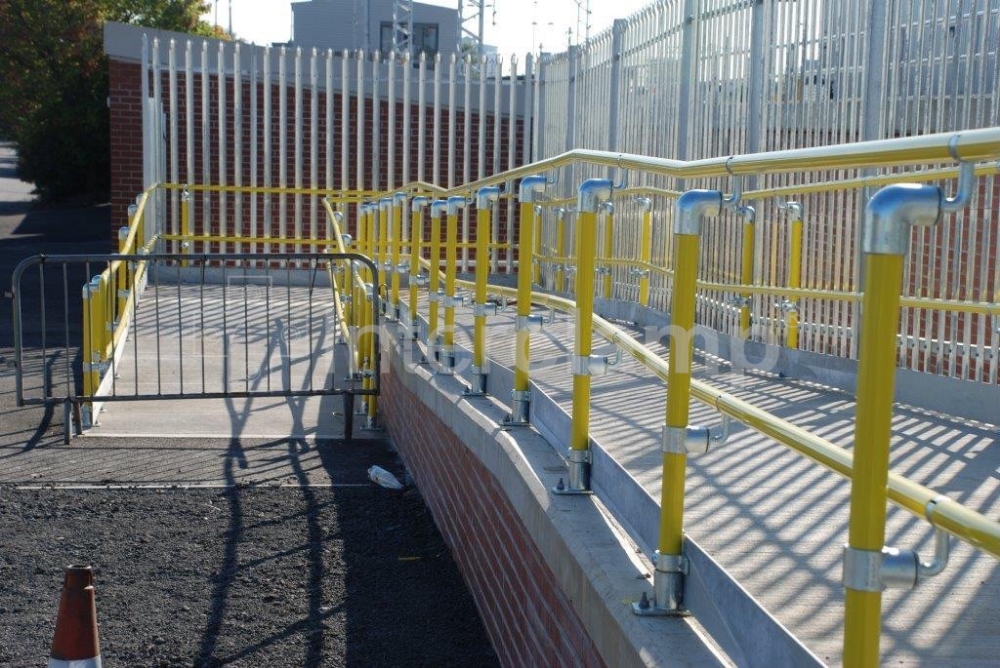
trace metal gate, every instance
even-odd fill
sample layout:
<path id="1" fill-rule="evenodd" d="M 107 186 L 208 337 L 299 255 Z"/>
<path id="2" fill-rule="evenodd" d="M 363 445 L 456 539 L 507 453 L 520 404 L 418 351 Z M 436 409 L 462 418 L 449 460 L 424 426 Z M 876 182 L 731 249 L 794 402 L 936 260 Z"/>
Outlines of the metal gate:
<path id="1" fill-rule="evenodd" d="M 17 405 L 63 404 L 66 440 L 93 424 L 105 402 L 203 398 L 298 397 L 339 395 L 344 398 L 344 437 L 352 438 L 355 395 L 365 402 L 379 394 L 379 291 L 368 286 L 379 284 L 379 272 L 373 261 L 360 254 L 315 253 L 36 255 L 19 263 L 12 276 Z M 349 325 L 346 309 L 365 309 L 366 333 Z M 346 287 L 362 297 L 354 299 L 339 291 Z"/>

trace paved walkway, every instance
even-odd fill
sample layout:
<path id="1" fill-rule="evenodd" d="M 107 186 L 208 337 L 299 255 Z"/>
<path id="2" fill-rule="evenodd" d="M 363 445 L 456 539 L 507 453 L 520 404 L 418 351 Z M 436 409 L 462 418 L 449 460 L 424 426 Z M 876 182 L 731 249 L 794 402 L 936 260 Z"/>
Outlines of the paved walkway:
<path id="1" fill-rule="evenodd" d="M 696 540 L 821 659 L 834 665 L 842 662 L 843 590 L 840 584 L 842 546 L 846 540 L 850 489 L 849 482 L 741 425 L 735 425 L 730 441 L 705 455 L 689 458 L 685 527 Z M 955 540 L 948 570 L 912 591 L 888 591 L 883 600 L 882 660 L 885 665 L 933 665 L 966 666 L 1000 665 L 1000 636 L 994 624 L 1000 617 L 1000 562 Z M 959 501 L 991 518 L 1000 517 L 1000 449 L 997 426 L 974 423 L 897 405 L 893 423 L 892 470 Z M 591 433 L 655 498 L 659 500 L 661 461 L 659 437 L 665 410 L 665 385 L 628 356 L 605 376 L 593 377 Z M 828 388 L 757 372 L 711 371 L 697 364 L 696 376 L 850 450 L 853 442 L 855 404 L 851 395 Z M 572 391 L 570 360 L 574 330 L 568 318 L 557 313 L 555 321 L 531 339 L 532 380 L 570 412 Z M 926 559 L 933 553 L 932 532 L 927 523 L 891 505 L 886 538 L 889 545 L 919 550 Z M 514 310 L 489 318 L 490 358 L 506 366 L 513 365 Z M 472 309 L 460 309 L 458 343 L 471 346 Z M 719 424 L 714 410 L 692 402 L 691 424 Z M 610 354 L 614 348 L 595 336 L 594 354 Z M 652 344 L 664 356 L 663 346 Z"/>

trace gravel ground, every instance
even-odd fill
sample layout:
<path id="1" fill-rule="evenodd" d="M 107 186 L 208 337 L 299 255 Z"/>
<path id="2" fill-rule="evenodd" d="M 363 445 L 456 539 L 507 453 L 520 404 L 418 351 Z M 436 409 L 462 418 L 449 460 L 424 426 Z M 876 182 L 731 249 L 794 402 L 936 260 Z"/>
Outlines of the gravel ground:
<path id="1" fill-rule="evenodd" d="M 0 485 L 0 666 L 43 666 L 54 629 L 64 566 L 73 563 L 94 565 L 103 660 L 107 666 L 187 666 L 498 665 L 471 598 L 416 488 L 393 492 L 368 482 L 365 469 L 375 462 L 402 476 L 402 467 L 385 441 L 364 442 L 276 443 L 273 469 L 287 468 L 292 486 L 269 487 L 241 485 L 236 469 L 247 461 L 225 456 L 242 444 L 223 447 L 215 464 L 233 484 L 225 488 L 115 489 L 22 489 L 15 483 Z M 31 205 L 30 187 L 13 178 L 13 151 L 0 143 L 0 282 L 9 285 L 10 272 L 20 259 L 36 253 L 101 253 L 109 251 L 108 207 L 45 210 Z M 62 446 L 61 410 L 14 406 L 10 301 L 0 300 L 0 469 L 66 454 L 64 469 L 73 470 L 72 458 L 103 455 L 95 439 Z M 135 444 L 136 450 L 184 448 L 180 439 Z M 132 471 L 137 460 L 122 459 L 130 466 L 112 477 L 122 482 L 127 475 L 151 478 L 151 471 Z M 37 323 L 25 323 L 26 344 L 31 345 L 41 333 Z M 80 322 L 78 301 L 69 303 L 71 328 Z M 315 470 L 305 470 L 306 454 L 321 462 Z M 50 336 L 59 336 L 60 322 L 49 322 Z"/>
<path id="2" fill-rule="evenodd" d="M 366 486 L 341 488 L 189 490 L 2 490 L 0 521 L 5 533 L 0 579 L 0 665 L 39 666 L 47 655 L 58 604 L 62 567 L 72 562 L 94 565 L 103 660 L 110 666 L 323 665 L 497 665 L 468 593 L 417 491 L 398 492 Z"/>

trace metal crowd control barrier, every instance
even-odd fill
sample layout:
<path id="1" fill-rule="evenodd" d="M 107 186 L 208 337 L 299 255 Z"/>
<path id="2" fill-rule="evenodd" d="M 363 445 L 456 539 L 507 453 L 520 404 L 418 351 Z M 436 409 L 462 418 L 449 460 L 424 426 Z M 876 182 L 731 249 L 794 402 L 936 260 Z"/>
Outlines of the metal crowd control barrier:
<path id="1" fill-rule="evenodd" d="M 230 254 L 150 253 L 138 254 L 32 256 L 22 261 L 12 274 L 17 404 L 63 404 L 67 417 L 67 440 L 72 426 L 78 432 L 97 421 L 100 407 L 107 402 L 199 398 L 232 398 L 342 395 L 346 405 L 345 437 L 351 438 L 353 401 L 356 395 L 373 402 L 379 391 L 379 364 L 377 336 L 379 321 L 377 292 L 369 309 L 359 309 L 369 374 L 361 388 L 350 368 L 342 376 L 316 368 L 315 360 L 328 356 L 333 369 L 336 357 L 331 334 L 343 326 L 332 266 L 341 263 L 365 266 L 376 284 L 380 273 L 370 258 L 354 253 Z M 77 298 L 73 285 L 83 283 L 82 329 L 70 322 L 71 302 Z M 38 344 L 25 338 L 24 322 L 40 322 L 43 333 Z M 54 316 L 60 319 L 61 340 L 55 345 L 44 334 Z M 31 271 L 39 274 L 39 295 L 25 294 L 26 277 Z M 309 371 L 295 376 L 292 361 L 299 355 L 310 361 Z"/>

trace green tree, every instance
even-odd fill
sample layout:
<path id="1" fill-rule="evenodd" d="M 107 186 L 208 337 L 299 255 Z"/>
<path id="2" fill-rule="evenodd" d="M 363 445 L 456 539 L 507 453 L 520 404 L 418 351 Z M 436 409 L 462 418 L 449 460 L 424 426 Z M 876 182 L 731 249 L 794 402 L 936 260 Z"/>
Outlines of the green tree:
<path id="1" fill-rule="evenodd" d="M 209 7 L 200 0 L 0 0 L 0 134 L 15 141 L 19 151 L 18 176 L 35 184 L 39 197 L 48 201 L 85 197 L 102 202 L 108 198 L 110 182 L 110 151 L 108 109 L 108 63 L 103 51 L 103 23 L 108 20 L 217 37 L 220 31 L 199 19 Z"/>

